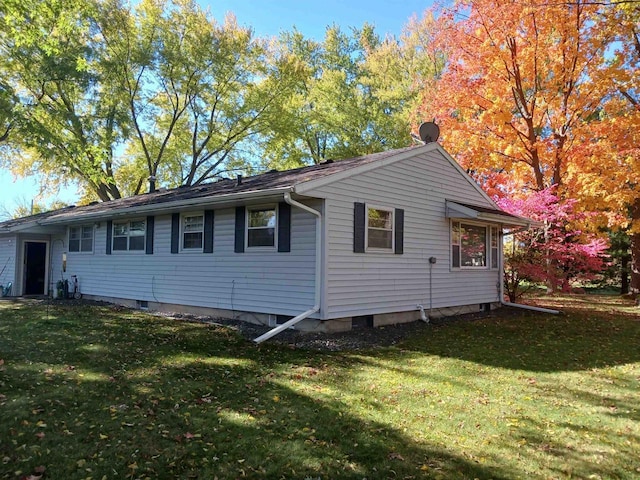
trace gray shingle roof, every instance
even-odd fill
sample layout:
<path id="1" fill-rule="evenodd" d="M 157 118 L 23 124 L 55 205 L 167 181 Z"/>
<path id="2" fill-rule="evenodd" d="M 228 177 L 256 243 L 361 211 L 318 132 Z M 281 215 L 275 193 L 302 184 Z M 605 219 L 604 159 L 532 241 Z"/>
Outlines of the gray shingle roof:
<path id="1" fill-rule="evenodd" d="M 27 225 L 31 223 L 35 223 L 39 222 L 66 210 L 76 208 L 74 207 L 65 207 L 65 208 L 36 214 L 18 218 L 12 219 L 6 221 L 0 222 L 0 232 L 9 230 L 23 225 Z"/>
<path id="2" fill-rule="evenodd" d="M 218 196 L 256 192 L 266 192 L 277 189 L 285 189 L 296 185 L 328 176 L 363 165 L 382 160 L 418 147 L 413 146 L 337 161 L 329 161 L 321 164 L 283 171 L 273 171 L 249 177 L 243 178 L 240 184 L 234 179 L 226 179 L 215 182 L 189 187 L 182 187 L 103 202 L 98 202 L 85 206 L 69 207 L 32 216 L 15 219 L 0 223 L 0 231 L 7 230 L 32 222 L 40 222 L 44 220 L 48 223 L 72 219 L 77 216 L 107 214 L 111 211 L 146 206 L 169 204 L 195 199 L 214 198 Z"/>

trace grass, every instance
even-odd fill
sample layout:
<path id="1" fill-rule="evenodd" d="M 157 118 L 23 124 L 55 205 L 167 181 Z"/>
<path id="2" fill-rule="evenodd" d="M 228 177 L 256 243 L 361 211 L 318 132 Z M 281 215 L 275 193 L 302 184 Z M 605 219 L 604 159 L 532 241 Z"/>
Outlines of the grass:
<path id="1" fill-rule="evenodd" d="M 474 321 L 453 321 L 442 327 L 425 325 L 417 336 L 394 348 L 338 353 L 308 351 L 275 345 L 257 347 L 224 328 L 157 317 L 134 311 L 101 307 L 54 306 L 1 302 L 0 307 L 0 478 L 62 479 L 227 478 L 401 478 L 468 479 L 559 478 L 620 479 L 640 478 L 640 322 L 637 308 L 616 297 L 597 295 L 536 299 L 546 306 L 563 308 L 565 315 L 554 316 L 519 310 L 504 310 Z"/>

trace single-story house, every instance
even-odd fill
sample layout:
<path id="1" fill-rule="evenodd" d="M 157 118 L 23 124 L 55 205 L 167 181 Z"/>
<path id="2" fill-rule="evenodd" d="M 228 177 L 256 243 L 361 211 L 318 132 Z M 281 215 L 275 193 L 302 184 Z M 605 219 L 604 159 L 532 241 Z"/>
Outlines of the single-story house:
<path id="1" fill-rule="evenodd" d="M 231 317 L 275 326 L 292 319 L 299 329 L 322 331 L 347 330 L 360 325 L 375 326 L 446 314 L 485 310 L 501 303 L 502 253 L 502 229 L 529 226 L 531 221 L 503 212 L 438 143 L 421 145 L 290 170 L 167 190 L 100 203 L 67 208 L 0 223 L 0 284 L 13 283 L 12 295 L 55 295 L 57 281 L 76 276 L 83 297 L 154 310 L 176 311 Z"/>

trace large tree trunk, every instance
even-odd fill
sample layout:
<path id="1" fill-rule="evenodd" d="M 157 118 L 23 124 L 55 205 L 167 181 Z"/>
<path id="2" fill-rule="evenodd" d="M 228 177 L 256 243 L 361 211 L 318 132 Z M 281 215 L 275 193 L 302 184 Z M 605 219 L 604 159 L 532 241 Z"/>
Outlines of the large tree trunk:
<path id="1" fill-rule="evenodd" d="M 621 274 L 621 289 L 620 291 L 621 295 L 625 295 L 629 293 L 630 286 L 629 283 L 629 264 L 630 256 L 626 255 L 623 255 L 620 261 L 621 262 L 620 266 Z"/>
<path id="2" fill-rule="evenodd" d="M 640 233 L 636 233 L 631 235 L 631 249 L 630 288 L 630 292 L 637 296 L 635 297 L 639 299 L 638 295 L 640 292 Z"/>
<path id="3" fill-rule="evenodd" d="M 630 235 L 631 253 L 630 278 L 630 292 L 636 297 L 636 303 L 640 302 L 640 232 L 637 231 Z M 635 201 L 635 202 L 631 209 L 632 219 L 636 227 L 640 224 L 640 198 Z"/>

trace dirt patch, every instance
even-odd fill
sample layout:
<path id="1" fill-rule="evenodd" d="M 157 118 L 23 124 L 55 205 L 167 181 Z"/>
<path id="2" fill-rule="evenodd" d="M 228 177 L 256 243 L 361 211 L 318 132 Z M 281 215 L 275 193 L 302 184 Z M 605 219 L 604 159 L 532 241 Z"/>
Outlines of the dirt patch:
<path id="1" fill-rule="evenodd" d="M 347 351 L 379 348 L 392 346 L 426 330 L 433 328 L 441 328 L 453 322 L 466 321 L 474 321 L 488 316 L 504 315 L 509 308 L 503 308 L 490 312 L 481 312 L 435 319 L 427 323 L 420 321 L 380 327 L 365 327 L 355 328 L 347 332 L 327 333 L 311 333 L 288 329 L 269 339 L 264 343 L 275 343 L 301 349 L 333 351 Z M 243 337 L 250 341 L 269 331 L 272 327 L 262 326 L 236 320 L 179 314 L 156 313 L 154 314 L 187 321 L 193 321 L 217 324 L 235 330 Z"/>
<path id="2" fill-rule="evenodd" d="M 413 322 L 374 328 L 370 327 L 359 327 L 346 332 L 330 333 L 307 333 L 292 329 L 285 330 L 264 343 L 275 343 L 301 349 L 333 351 L 343 351 L 379 348 L 392 346 L 414 335 L 431 328 L 439 328 L 455 322 L 464 321 L 473 321 L 490 316 L 514 315 L 513 309 L 504 307 L 497 310 L 452 316 L 431 320 L 427 323 L 418 320 Z M 269 331 L 271 327 L 230 319 L 169 312 L 148 312 L 154 315 L 178 320 L 221 325 L 233 330 L 246 339 L 250 341 Z M 60 300 L 30 299 L 30 301 L 43 304 L 48 301 L 51 305 L 72 305 L 77 306 L 90 305 L 107 307 L 120 311 L 133 309 L 104 302 L 81 299 Z"/>

